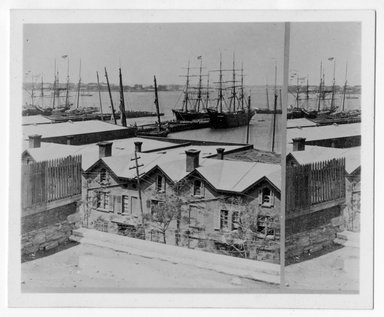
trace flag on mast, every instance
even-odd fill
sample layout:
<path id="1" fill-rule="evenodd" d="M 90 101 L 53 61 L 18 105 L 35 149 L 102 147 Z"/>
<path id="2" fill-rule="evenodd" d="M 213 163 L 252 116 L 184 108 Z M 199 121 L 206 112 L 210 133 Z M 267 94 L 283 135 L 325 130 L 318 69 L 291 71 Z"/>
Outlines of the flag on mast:
<path id="1" fill-rule="evenodd" d="M 328 59 L 329 61 L 333 61 L 334 59 L 334 57 L 329 57 Z"/>
<path id="2" fill-rule="evenodd" d="M 63 55 L 62 58 L 67 58 L 69 56 L 67 55 Z"/>

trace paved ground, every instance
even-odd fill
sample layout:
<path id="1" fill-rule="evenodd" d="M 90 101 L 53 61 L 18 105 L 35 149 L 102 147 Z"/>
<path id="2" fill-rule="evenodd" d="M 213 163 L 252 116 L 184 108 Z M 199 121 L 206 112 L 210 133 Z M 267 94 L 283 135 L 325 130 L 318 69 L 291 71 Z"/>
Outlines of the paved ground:
<path id="1" fill-rule="evenodd" d="M 359 287 L 359 248 L 351 247 L 347 246 L 316 258 L 296 264 L 293 264 L 286 267 L 286 281 L 289 285 L 289 289 L 315 290 L 330 291 L 358 291 Z"/>
<path id="2" fill-rule="evenodd" d="M 232 291 L 248 289 L 271 290 L 278 289 L 278 286 L 223 274 L 210 270 L 200 269 L 193 266 L 172 263 L 151 258 L 147 258 L 114 251 L 109 249 L 81 244 L 57 253 L 22 264 L 22 291 L 29 292 L 62 292 L 103 291 L 107 289 L 111 291 L 137 291 L 148 289 L 161 289 L 165 291 L 171 289 L 189 289 L 222 290 L 228 289 Z"/>

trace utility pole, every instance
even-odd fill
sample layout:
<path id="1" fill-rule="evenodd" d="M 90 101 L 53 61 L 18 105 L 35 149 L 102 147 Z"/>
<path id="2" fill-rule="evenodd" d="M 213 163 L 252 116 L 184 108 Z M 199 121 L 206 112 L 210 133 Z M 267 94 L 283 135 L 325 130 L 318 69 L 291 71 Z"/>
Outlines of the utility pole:
<path id="1" fill-rule="evenodd" d="M 97 71 L 96 70 L 97 78 L 98 89 L 99 97 L 100 108 L 101 114 L 101 120 L 104 121 L 103 111 L 102 106 L 101 93 L 100 89 L 99 76 Z"/>
<path id="2" fill-rule="evenodd" d="M 81 61 L 80 59 L 79 74 L 78 90 L 77 95 L 77 103 L 76 108 L 80 107 L 79 106 L 80 91 L 81 87 Z"/>
<path id="3" fill-rule="evenodd" d="M 142 221 L 143 232 L 144 236 L 144 240 L 146 239 L 145 236 L 145 225 L 143 208 L 142 199 L 141 186 L 140 179 L 141 173 L 140 175 L 139 168 L 145 165 L 141 164 L 139 164 L 138 161 L 141 157 L 137 156 L 137 152 L 135 149 L 134 158 L 131 159 L 131 161 L 135 161 L 135 166 L 129 168 L 130 170 L 135 169 L 136 171 L 137 185 L 139 198 L 141 215 Z"/>
<path id="4" fill-rule="evenodd" d="M 112 116 L 114 121 L 114 124 L 117 124 L 115 112 L 114 108 L 113 101 L 111 93 L 109 81 L 107 72 L 106 67 L 104 67 L 105 71 L 105 75 L 107 83 L 108 90 L 110 99 L 112 112 Z"/>
<path id="5" fill-rule="evenodd" d="M 160 115 L 159 102 L 158 98 L 157 83 L 156 78 L 154 75 L 154 80 L 155 96 L 155 103 L 157 116 L 158 122 L 158 132 L 162 131 L 161 130 L 161 122 Z"/>
<path id="6" fill-rule="evenodd" d="M 345 99 L 346 95 L 347 83 L 347 68 L 348 64 L 346 64 L 345 82 L 343 94 L 342 110 L 344 113 L 345 107 Z"/>
<path id="7" fill-rule="evenodd" d="M 274 152 L 275 142 L 275 128 L 276 124 L 277 100 L 278 96 L 277 91 L 277 67 L 275 64 L 275 81 L 274 98 L 274 103 L 273 120 L 273 127 L 272 144 L 272 152 Z"/>

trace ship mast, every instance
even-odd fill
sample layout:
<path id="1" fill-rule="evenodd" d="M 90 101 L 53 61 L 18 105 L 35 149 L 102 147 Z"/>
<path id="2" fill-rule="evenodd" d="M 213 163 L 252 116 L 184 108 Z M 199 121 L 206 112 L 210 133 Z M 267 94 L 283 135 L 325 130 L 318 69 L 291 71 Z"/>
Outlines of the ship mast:
<path id="1" fill-rule="evenodd" d="M 233 52 L 233 61 L 232 78 L 232 85 L 233 83 L 232 92 L 232 98 L 231 102 L 233 102 L 233 112 L 237 111 L 236 110 L 235 108 L 236 94 L 236 81 L 235 64 L 235 55 Z"/>
<path id="2" fill-rule="evenodd" d="M 123 86 L 122 79 L 121 68 L 119 68 L 119 74 L 120 92 L 120 104 L 121 120 L 122 126 L 126 127 L 127 126 L 126 119 L 125 107 L 124 96 Z"/>
<path id="3" fill-rule="evenodd" d="M 268 80 L 266 80 L 266 101 L 267 109 L 269 109 L 269 100 L 268 85 Z"/>
<path id="4" fill-rule="evenodd" d="M 184 102 L 183 109 L 186 113 L 188 111 L 189 93 L 188 91 L 189 87 L 189 80 L 190 66 L 190 62 L 188 59 L 187 75 L 185 91 L 184 96 Z"/>
<path id="5" fill-rule="evenodd" d="M 53 109 L 55 108 L 55 104 L 56 90 L 56 81 L 57 83 L 56 78 L 56 58 L 54 61 L 54 74 L 53 91 L 52 108 Z"/>
<path id="6" fill-rule="evenodd" d="M 334 108 L 334 104 L 335 88 L 335 59 L 332 61 L 334 61 L 333 66 L 334 66 L 333 69 L 333 76 L 332 87 L 331 104 L 331 110 L 335 109 Z"/>
<path id="7" fill-rule="evenodd" d="M 307 110 L 309 107 L 309 82 L 308 77 L 309 77 L 307 74 L 307 79 L 306 92 L 306 96 Z"/>
<path id="8" fill-rule="evenodd" d="M 201 97 L 202 79 L 202 57 L 200 56 L 197 58 L 200 59 L 199 77 L 199 81 L 198 92 L 197 101 L 195 107 L 195 111 L 196 109 L 198 113 L 200 110 Z"/>
<path id="9" fill-rule="evenodd" d="M 207 78 L 207 84 L 206 99 L 206 109 L 209 108 L 209 73 L 208 71 Z"/>
<path id="10" fill-rule="evenodd" d="M 217 107 L 215 108 L 218 108 L 220 113 L 222 112 L 223 95 L 222 78 L 222 55 L 220 51 L 220 60 L 219 77 L 219 91 Z"/>
<path id="11" fill-rule="evenodd" d="M 241 96 L 240 94 L 241 102 L 241 109 L 244 110 L 244 85 L 243 87 L 244 81 L 243 64 L 242 62 L 241 71 L 241 81 L 240 92 Z"/>
<path id="12" fill-rule="evenodd" d="M 69 56 L 65 56 L 64 58 L 67 58 L 67 77 L 66 88 L 66 92 L 65 107 L 68 107 L 69 105 Z"/>
<path id="13" fill-rule="evenodd" d="M 321 60 L 320 69 L 320 79 L 319 90 L 318 99 L 319 97 L 318 102 L 318 109 L 316 110 L 320 111 L 321 102 L 322 92 L 322 83 L 323 85 L 322 80 L 322 62 Z"/>
<path id="14" fill-rule="evenodd" d="M 347 68 L 348 64 L 346 64 L 345 82 L 343 92 L 343 96 L 342 109 L 343 113 L 345 109 L 345 99 L 346 95 L 347 83 Z"/>
<path id="15" fill-rule="evenodd" d="M 101 91 L 100 90 L 99 75 L 97 71 L 96 70 L 97 80 L 98 89 L 99 97 L 100 110 L 101 114 L 101 120 L 104 121 L 103 111 L 102 106 Z"/>
<path id="16" fill-rule="evenodd" d="M 79 106 L 80 93 L 81 81 L 81 60 L 80 58 L 79 71 L 79 79 L 77 93 L 77 101 L 76 108 L 80 107 Z"/>
<path id="17" fill-rule="evenodd" d="M 105 71 L 105 75 L 107 83 L 108 90 L 111 104 L 112 115 L 114 122 L 114 124 L 117 124 L 116 116 L 114 107 L 113 102 L 112 95 L 111 93 L 109 81 L 107 72 L 106 67 L 104 67 Z"/>
<path id="18" fill-rule="evenodd" d="M 161 130 L 161 123 L 160 116 L 159 103 L 158 96 L 157 85 L 156 78 L 154 75 L 154 80 L 155 96 L 155 103 L 157 116 L 158 122 L 158 132 L 162 131 Z"/>
<path id="19" fill-rule="evenodd" d="M 296 89 L 296 108 L 299 108 L 299 101 L 300 97 L 299 94 L 300 90 L 299 85 L 299 74 L 296 75 L 297 80 Z"/>
<path id="20" fill-rule="evenodd" d="M 43 73 L 41 76 L 41 105 L 44 109 L 44 90 L 43 86 L 44 88 L 43 83 Z"/>

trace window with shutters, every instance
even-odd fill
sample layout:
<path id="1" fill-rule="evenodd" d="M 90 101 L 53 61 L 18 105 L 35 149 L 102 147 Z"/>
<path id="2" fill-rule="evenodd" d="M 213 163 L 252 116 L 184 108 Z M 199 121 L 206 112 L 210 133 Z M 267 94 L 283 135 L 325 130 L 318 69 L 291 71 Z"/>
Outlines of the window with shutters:
<path id="1" fill-rule="evenodd" d="M 258 216 L 257 223 L 257 232 L 263 235 L 264 236 L 274 236 L 275 234 L 274 224 L 273 217 L 267 216 Z"/>
<path id="2" fill-rule="evenodd" d="M 105 210 L 109 210 L 109 202 L 110 196 L 109 198 L 109 193 L 105 192 L 98 192 L 97 195 L 97 208 L 100 209 Z"/>
<path id="3" fill-rule="evenodd" d="M 163 176 L 159 175 L 157 177 L 156 188 L 157 192 L 164 193 L 165 191 L 165 178 Z"/>
<path id="4" fill-rule="evenodd" d="M 195 196 L 202 197 L 203 195 L 203 184 L 201 180 L 196 179 L 195 181 L 194 179 L 193 186 L 193 195 Z"/>
<path id="5" fill-rule="evenodd" d="M 122 213 L 127 213 L 125 214 L 129 213 L 129 196 L 127 195 L 122 195 Z"/>
<path id="6" fill-rule="evenodd" d="M 220 229 L 222 230 L 229 229 L 229 225 L 228 218 L 229 213 L 228 210 L 221 210 L 220 213 Z"/>
<path id="7" fill-rule="evenodd" d="M 151 213 L 153 216 L 156 212 L 156 208 L 160 208 L 160 207 L 164 206 L 164 202 L 163 201 L 155 200 L 151 200 Z"/>
<path id="8" fill-rule="evenodd" d="M 190 205 L 189 208 L 189 225 L 190 227 L 199 228 L 203 228 L 205 223 L 204 214 L 202 209 L 196 206 Z"/>
<path id="9" fill-rule="evenodd" d="M 232 214 L 232 230 L 235 230 L 239 228 L 239 224 L 240 220 L 239 212 L 237 211 L 233 211 Z"/>

